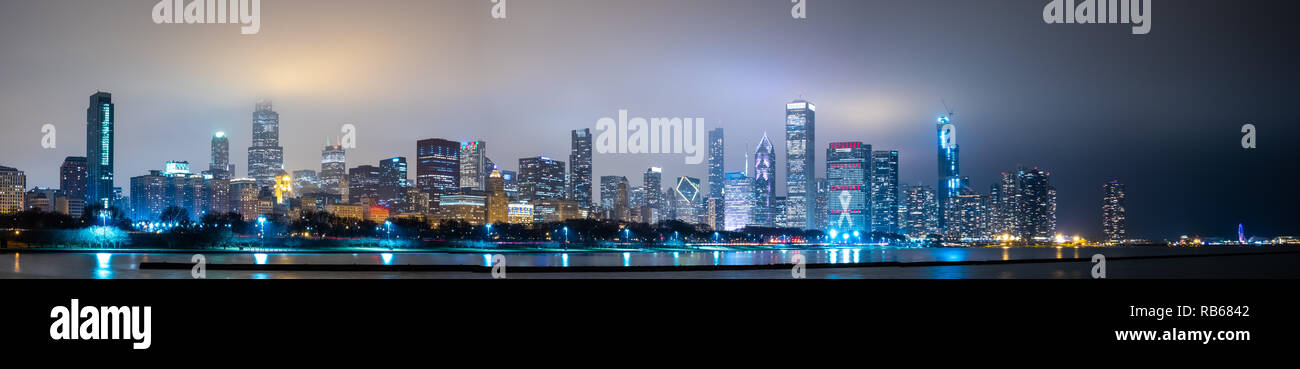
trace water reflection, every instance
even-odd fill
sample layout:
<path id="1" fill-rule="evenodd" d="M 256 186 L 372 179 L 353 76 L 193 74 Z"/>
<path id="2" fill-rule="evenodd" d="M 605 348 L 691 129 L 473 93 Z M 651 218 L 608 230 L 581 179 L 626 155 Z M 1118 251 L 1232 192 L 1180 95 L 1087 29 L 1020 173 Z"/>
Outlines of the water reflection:
<path id="1" fill-rule="evenodd" d="M 561 256 L 562 267 L 568 267 L 569 265 L 569 254 L 564 252 Z"/>
<path id="2" fill-rule="evenodd" d="M 108 253 L 96 253 L 96 259 L 98 264 L 94 271 L 94 279 L 112 279 L 114 273 L 111 267 L 111 262 L 112 254 Z"/>
<path id="3" fill-rule="evenodd" d="M 628 252 L 624 252 L 623 255 L 623 265 L 624 267 L 628 267 L 631 265 L 630 260 L 630 253 Z"/>
<path id="4" fill-rule="evenodd" d="M 20 256 L 22 256 L 18 253 L 14 253 L 14 261 L 13 272 L 16 273 L 21 273 L 20 260 Z"/>
<path id="5" fill-rule="evenodd" d="M 383 265 L 392 265 L 393 255 L 394 254 L 388 253 L 382 253 L 381 256 L 382 261 Z"/>
<path id="6" fill-rule="evenodd" d="M 267 262 L 267 254 L 261 253 L 257 253 L 259 254 L 254 254 L 254 258 L 255 264 L 260 265 L 265 265 Z"/>

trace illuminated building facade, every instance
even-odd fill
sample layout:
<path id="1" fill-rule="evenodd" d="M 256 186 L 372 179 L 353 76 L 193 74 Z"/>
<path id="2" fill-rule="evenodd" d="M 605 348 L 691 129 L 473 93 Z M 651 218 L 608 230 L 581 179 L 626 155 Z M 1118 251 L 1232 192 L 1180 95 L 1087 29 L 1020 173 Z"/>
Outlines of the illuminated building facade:
<path id="1" fill-rule="evenodd" d="M 24 172 L 11 167 L 0 166 L 0 214 L 10 214 L 19 212 L 24 210 L 24 206 L 26 186 L 26 176 Z"/>
<path id="2" fill-rule="evenodd" d="M 755 201 L 755 192 L 753 188 L 753 181 L 743 172 L 732 172 L 725 175 L 724 202 L 724 216 L 725 220 L 722 228 L 728 231 L 738 231 L 750 225 Z"/>
<path id="3" fill-rule="evenodd" d="M 344 149 L 341 145 L 331 145 L 327 144 L 322 151 L 321 165 L 321 169 L 318 175 L 320 179 L 320 186 L 325 193 L 335 195 L 340 195 L 346 199 L 348 186 L 347 181 L 346 153 Z"/>
<path id="4" fill-rule="evenodd" d="M 756 149 L 753 157 L 754 173 L 752 178 L 754 195 L 754 202 L 750 218 L 750 225 L 765 227 L 776 227 L 776 174 L 775 170 L 776 160 L 774 148 L 765 133 Z"/>
<path id="5" fill-rule="evenodd" d="M 565 163 L 545 157 L 519 158 L 519 176 L 520 200 L 527 201 L 554 199 L 563 199 L 565 192 Z"/>
<path id="6" fill-rule="evenodd" d="M 812 211 L 815 207 L 816 151 L 815 133 L 816 107 L 813 103 L 801 99 L 786 104 L 786 178 L 787 200 L 786 214 L 787 220 L 785 227 L 807 229 L 807 225 L 813 223 Z"/>
<path id="7" fill-rule="evenodd" d="M 1103 232 L 1107 241 L 1116 243 L 1121 242 L 1127 239 L 1127 224 L 1125 199 L 1126 195 L 1126 186 L 1117 180 L 1104 184 L 1103 189 L 1102 216 Z"/>
<path id="8" fill-rule="evenodd" d="M 899 191 L 898 186 L 898 170 L 899 156 L 898 151 L 872 151 L 871 156 L 871 193 L 870 210 L 871 231 L 889 234 L 895 234 L 899 233 L 897 213 Z"/>
<path id="9" fill-rule="evenodd" d="M 867 168 L 870 164 L 871 146 L 860 142 L 837 142 L 829 144 L 827 151 L 827 228 L 843 234 L 855 231 L 866 234 L 871 231 L 868 213 L 871 190 L 870 173 Z"/>
<path id="10" fill-rule="evenodd" d="M 417 162 L 416 186 L 425 192 L 430 194 L 430 199 L 435 205 L 439 202 L 442 195 L 459 193 L 461 175 L 459 159 L 461 146 L 459 142 L 437 138 L 417 141 Z"/>
<path id="11" fill-rule="evenodd" d="M 279 142 L 279 114 L 274 111 L 270 100 L 264 99 L 257 101 L 253 115 L 252 144 L 248 150 L 248 176 L 254 178 L 260 187 L 269 187 L 275 185 L 276 177 L 284 172 L 283 161 L 283 148 Z"/>
<path id="12" fill-rule="evenodd" d="M 568 193 L 567 198 L 574 200 L 584 209 L 592 209 L 593 201 L 593 170 L 592 143 L 593 138 L 589 128 L 571 131 L 571 149 L 569 158 Z"/>
<path id="13" fill-rule="evenodd" d="M 460 175 L 459 188 L 465 188 L 481 191 L 485 189 L 485 180 L 491 169 L 487 162 L 486 153 L 486 141 L 469 141 L 461 143 L 459 158 L 459 165 Z"/>
<path id="14" fill-rule="evenodd" d="M 111 206 L 115 199 L 113 195 L 114 182 L 115 142 L 115 106 L 112 101 L 112 94 L 105 92 L 98 92 L 90 97 L 90 102 L 87 111 L 87 134 L 86 139 L 87 151 L 87 171 L 86 206 L 100 205 L 106 207 Z"/>

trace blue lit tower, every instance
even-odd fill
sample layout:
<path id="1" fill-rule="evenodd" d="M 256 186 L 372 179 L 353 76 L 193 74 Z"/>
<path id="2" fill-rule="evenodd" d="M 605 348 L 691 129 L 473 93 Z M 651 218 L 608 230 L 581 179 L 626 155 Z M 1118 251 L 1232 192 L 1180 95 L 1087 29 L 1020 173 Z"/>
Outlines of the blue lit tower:
<path id="1" fill-rule="evenodd" d="M 97 204 L 106 208 L 110 206 L 114 198 L 113 190 L 114 176 L 114 168 L 115 106 L 112 101 L 112 94 L 105 92 L 98 92 L 90 96 L 87 112 L 87 166 L 86 207 L 88 208 Z"/>
<path id="2" fill-rule="evenodd" d="M 963 185 L 959 170 L 959 147 L 956 140 L 956 129 L 955 124 L 951 122 L 949 116 L 941 116 L 936 124 L 938 143 L 938 172 L 937 203 L 940 204 L 938 217 L 940 230 L 944 228 L 946 224 L 943 210 L 948 198 L 959 196 Z"/>

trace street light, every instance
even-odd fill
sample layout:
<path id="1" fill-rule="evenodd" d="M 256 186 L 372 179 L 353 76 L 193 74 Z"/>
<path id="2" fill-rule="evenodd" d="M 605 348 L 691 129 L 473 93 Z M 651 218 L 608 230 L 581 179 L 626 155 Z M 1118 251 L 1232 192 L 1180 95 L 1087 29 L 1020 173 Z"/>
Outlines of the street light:
<path id="1" fill-rule="evenodd" d="M 267 218 L 264 216 L 259 216 L 257 220 L 257 221 L 259 228 L 259 237 L 261 238 L 265 238 L 265 223 L 267 222 Z"/>

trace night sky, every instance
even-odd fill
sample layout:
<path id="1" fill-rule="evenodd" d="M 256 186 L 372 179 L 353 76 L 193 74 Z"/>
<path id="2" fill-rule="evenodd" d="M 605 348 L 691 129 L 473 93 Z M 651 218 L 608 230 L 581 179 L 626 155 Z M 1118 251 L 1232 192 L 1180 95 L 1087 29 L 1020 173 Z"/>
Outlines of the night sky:
<path id="1" fill-rule="evenodd" d="M 0 164 L 25 170 L 29 186 L 58 187 L 57 169 L 65 156 L 83 156 L 86 100 L 97 90 L 110 91 L 117 105 L 117 186 L 170 160 L 188 160 L 196 170 L 207 169 L 211 133 L 225 130 L 231 137 L 231 160 L 245 176 L 253 105 L 258 96 L 272 98 L 280 115 L 286 170 L 319 169 L 320 148 L 347 123 L 358 127 L 358 148 L 347 153 L 350 168 L 398 155 L 414 161 L 417 138 L 486 139 L 489 157 L 506 169 L 516 169 L 519 157 L 543 155 L 567 161 L 570 129 L 589 128 L 623 108 L 640 117 L 700 117 L 727 132 L 727 171 L 743 171 L 743 158 L 767 131 L 778 148 L 778 178 L 784 179 L 784 103 L 803 95 L 817 105 L 818 176 L 824 175 L 825 146 L 831 141 L 859 141 L 900 152 L 900 183 L 936 184 L 935 118 L 944 113 L 943 99 L 956 111 L 963 172 L 983 194 L 1000 173 L 1022 166 L 1049 170 L 1059 193 L 1059 231 L 1099 239 L 1102 184 L 1115 178 L 1127 183 L 1130 236 L 1170 239 L 1182 234 L 1234 237 L 1238 222 L 1251 236 L 1300 235 L 1295 191 L 1299 166 L 1290 143 L 1300 140 L 1294 108 L 1299 101 L 1294 1 L 1154 1 L 1151 34 L 1133 35 L 1125 24 L 1045 25 L 1041 12 L 1048 1 L 808 0 L 808 20 L 792 20 L 789 0 L 511 0 L 506 21 L 490 19 L 490 0 L 383 1 L 263 0 L 260 35 L 241 35 L 237 25 L 155 25 L 150 16 L 155 0 L 0 0 Z M 681 155 L 597 155 L 594 176 L 626 175 L 638 186 L 646 166 L 664 166 L 665 182 L 682 175 L 707 179 L 707 165 L 685 165 Z M 1240 129 L 1247 122 L 1259 128 L 1259 149 L 1242 150 Z M 40 127 L 48 122 L 58 127 L 58 147 L 42 150 Z"/>

